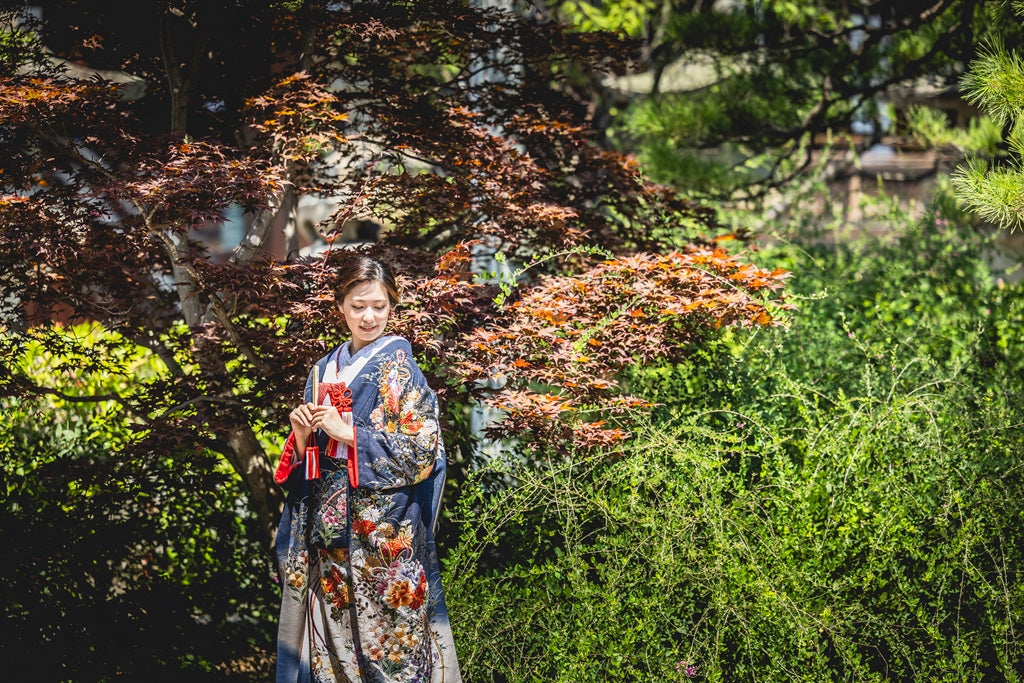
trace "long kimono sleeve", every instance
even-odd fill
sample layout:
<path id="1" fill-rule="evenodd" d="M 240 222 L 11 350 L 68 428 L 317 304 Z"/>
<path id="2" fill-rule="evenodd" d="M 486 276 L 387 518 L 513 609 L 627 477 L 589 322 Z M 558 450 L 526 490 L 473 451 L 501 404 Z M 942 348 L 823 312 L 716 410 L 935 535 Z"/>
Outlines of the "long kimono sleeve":
<path id="1" fill-rule="evenodd" d="M 352 487 L 382 489 L 409 486 L 428 479 L 440 460 L 442 468 L 444 453 L 440 435 L 438 402 L 435 394 L 429 387 L 411 356 L 411 349 L 403 339 L 403 344 L 380 363 L 376 377 L 376 406 L 367 414 L 354 413 L 356 438 L 354 448 L 350 449 L 348 467 Z"/>
<path id="2" fill-rule="evenodd" d="M 274 475 L 275 482 L 280 485 L 286 485 L 294 472 L 301 469 L 304 462 L 304 453 L 297 453 L 295 447 L 295 435 L 293 431 L 288 437 L 283 448 L 279 462 Z M 312 401 L 312 385 L 313 375 L 311 370 L 308 376 L 304 391 L 304 402 Z"/>

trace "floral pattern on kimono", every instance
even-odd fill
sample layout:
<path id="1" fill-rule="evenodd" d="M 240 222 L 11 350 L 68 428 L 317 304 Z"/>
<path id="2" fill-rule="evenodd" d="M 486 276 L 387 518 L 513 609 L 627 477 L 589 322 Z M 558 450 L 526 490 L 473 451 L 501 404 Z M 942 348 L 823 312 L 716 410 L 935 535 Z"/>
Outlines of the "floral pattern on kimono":
<path id="1" fill-rule="evenodd" d="M 294 453 L 294 435 L 289 437 L 275 478 L 288 488 L 289 496 L 279 530 L 277 546 L 283 589 L 278 645 L 278 681 L 346 681 L 372 683 L 455 683 L 461 680 L 442 590 L 434 537 L 446 464 L 439 426 L 437 401 L 414 361 L 407 341 L 399 337 L 383 337 L 351 356 L 343 345 L 317 363 L 322 381 L 316 402 L 338 406 L 340 391 L 351 391 L 352 421 L 356 435 L 354 447 L 339 447 L 321 433 L 315 439 L 321 455 L 319 479 L 306 479 L 301 455 Z M 307 398 L 311 397 L 312 381 L 307 382 Z"/>

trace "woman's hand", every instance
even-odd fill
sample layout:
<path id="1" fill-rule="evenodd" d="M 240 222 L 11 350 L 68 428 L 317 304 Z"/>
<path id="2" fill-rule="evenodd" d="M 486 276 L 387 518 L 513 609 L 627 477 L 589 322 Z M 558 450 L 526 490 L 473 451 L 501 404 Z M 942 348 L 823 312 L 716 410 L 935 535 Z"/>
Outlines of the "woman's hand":
<path id="1" fill-rule="evenodd" d="M 316 406 L 313 410 L 312 425 L 313 429 L 321 429 L 329 436 L 337 441 L 350 445 L 354 442 L 354 429 L 342 419 L 337 409 L 333 406 Z"/>
<path id="2" fill-rule="evenodd" d="M 293 410 L 289 415 L 292 430 L 295 436 L 295 447 L 298 454 L 304 453 L 305 447 L 314 428 L 313 423 L 316 406 L 311 402 L 300 405 Z"/>

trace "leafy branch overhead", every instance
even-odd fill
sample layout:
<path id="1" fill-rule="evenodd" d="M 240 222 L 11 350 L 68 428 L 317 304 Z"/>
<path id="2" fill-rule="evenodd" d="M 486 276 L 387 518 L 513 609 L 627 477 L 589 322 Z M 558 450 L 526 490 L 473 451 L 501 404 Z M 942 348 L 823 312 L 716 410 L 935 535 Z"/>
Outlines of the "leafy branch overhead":
<path id="1" fill-rule="evenodd" d="M 628 407 L 646 405 L 643 398 L 622 394 L 616 379 L 623 367 L 682 358 L 717 329 L 727 326 L 770 326 L 782 322 L 780 316 L 789 306 L 777 298 L 789 273 L 780 269 L 769 271 L 738 262 L 721 248 L 691 248 L 683 252 L 626 255 L 594 264 L 575 275 L 542 276 L 488 323 L 467 333 L 450 370 L 463 380 L 481 386 L 495 379 L 501 388 L 484 393 L 488 402 L 508 414 L 495 433 L 508 436 L 528 430 L 542 439 L 574 439 L 579 445 L 610 445 L 629 435 L 612 418 Z"/>
<path id="2" fill-rule="evenodd" d="M 879 143 L 900 145 L 906 142 L 905 112 L 908 104 L 925 105 L 962 127 L 964 114 L 955 112 L 955 93 L 964 65 L 979 57 L 979 46 L 996 42 L 1008 51 L 1019 51 L 1024 39 L 1015 2 L 979 2 L 972 0 L 830 2 L 826 0 L 742 0 L 726 3 L 681 2 L 662 0 L 610 0 L 599 3 L 564 1 L 556 4 L 562 14 L 583 30 L 609 29 L 635 36 L 642 43 L 643 69 L 624 78 L 604 78 L 597 110 L 615 144 L 636 153 L 654 179 L 688 188 L 691 194 L 730 199 L 772 198 L 774 190 L 783 190 L 816 168 L 821 154 L 844 155 L 848 146 L 862 152 Z M 823 143 L 838 138 L 843 141 L 834 152 Z"/>
<path id="3" fill-rule="evenodd" d="M 309 362 L 342 338 L 330 293 L 349 252 L 336 244 L 346 219 L 375 218 L 387 224 L 380 242 L 364 248 L 396 265 L 407 294 L 393 325 L 410 338 L 452 406 L 460 399 L 484 399 L 507 411 L 499 431 L 543 439 L 562 434 L 586 446 L 614 443 L 625 435 L 615 416 L 644 400 L 622 392 L 616 378 L 626 364 L 679 357 L 724 326 L 774 325 L 785 308 L 781 289 L 785 274 L 744 264 L 716 243 L 715 212 L 643 179 L 634 161 L 605 148 L 590 124 L 582 74 L 623 71 L 637 55 L 634 44 L 608 35 L 565 31 L 558 23 L 450 0 L 397 3 L 164 3 L 157 6 L 124 1 L 103 6 L 57 0 L 38 3 L 44 20 L 36 27 L 18 10 L 5 10 L 9 25 L 38 38 L 6 52 L 0 87 L 0 268 L 13 305 L 6 313 L 0 348 L 10 366 L 33 342 L 64 350 L 69 360 L 83 349 L 63 322 L 91 320 L 116 333 L 122 347 L 146 350 L 163 370 L 119 399 L 140 427 L 133 454 L 212 448 L 245 479 L 264 529 L 272 530 L 277 502 L 265 442 L 276 440 L 302 387 Z M 338 208 L 322 231 L 331 248 L 323 257 L 275 259 L 266 244 L 298 245 L 284 230 L 301 195 L 325 197 Z M 512 291 L 479 281 L 473 258 L 497 251 L 512 262 L 533 264 Z M 227 254 L 212 253 L 197 237 L 236 206 L 247 212 L 241 241 Z M 60 388 L 27 386 L 25 377 L 4 374 L 0 391 L 21 397 Z M 594 261 L 591 247 L 609 255 Z"/>

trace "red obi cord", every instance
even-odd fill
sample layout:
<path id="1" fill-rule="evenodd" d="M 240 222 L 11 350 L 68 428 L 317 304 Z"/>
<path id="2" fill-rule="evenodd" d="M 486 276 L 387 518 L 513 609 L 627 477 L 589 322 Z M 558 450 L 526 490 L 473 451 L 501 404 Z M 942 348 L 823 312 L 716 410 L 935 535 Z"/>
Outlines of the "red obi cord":
<path id="1" fill-rule="evenodd" d="M 307 480 L 320 479 L 320 473 L 319 450 L 315 443 L 305 448 L 305 476 Z"/>
<path id="2" fill-rule="evenodd" d="M 351 390 L 343 383 L 326 388 L 326 395 L 330 397 L 332 406 L 337 410 L 343 421 L 350 425 L 352 424 L 352 409 Z M 305 450 L 305 475 L 307 480 L 320 478 L 320 453 L 315 441 L 315 435 L 311 435 L 311 443 Z M 327 448 L 327 457 L 338 458 L 338 442 L 330 438 Z M 354 446 L 347 446 L 349 458 L 354 458 Z M 322 400 L 320 396 L 316 397 L 318 404 Z"/>

